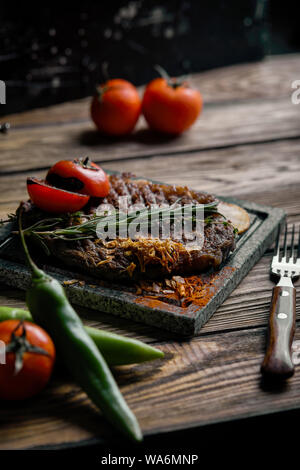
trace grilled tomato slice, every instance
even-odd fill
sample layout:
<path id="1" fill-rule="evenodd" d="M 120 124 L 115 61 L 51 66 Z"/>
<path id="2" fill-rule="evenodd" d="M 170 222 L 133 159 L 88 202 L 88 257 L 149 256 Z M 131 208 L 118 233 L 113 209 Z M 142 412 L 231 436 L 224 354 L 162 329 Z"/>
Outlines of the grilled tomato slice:
<path id="1" fill-rule="evenodd" d="M 90 198 L 90 196 L 69 191 L 57 188 L 35 178 L 31 177 L 27 179 L 27 191 L 32 202 L 39 208 L 44 211 L 52 213 L 69 213 L 75 212 L 81 209 L 86 205 Z"/>

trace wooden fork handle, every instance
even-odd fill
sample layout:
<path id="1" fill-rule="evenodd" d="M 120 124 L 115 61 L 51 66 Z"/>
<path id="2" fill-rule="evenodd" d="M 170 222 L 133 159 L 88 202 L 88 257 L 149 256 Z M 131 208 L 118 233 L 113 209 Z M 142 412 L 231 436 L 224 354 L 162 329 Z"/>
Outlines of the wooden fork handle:
<path id="1" fill-rule="evenodd" d="M 273 289 L 269 321 L 269 333 L 267 350 L 261 369 L 263 373 L 274 378 L 287 378 L 293 375 L 294 371 L 294 367 L 292 359 L 292 344 L 295 328 L 296 302 L 296 292 L 294 287 L 288 286 L 276 286 Z"/>

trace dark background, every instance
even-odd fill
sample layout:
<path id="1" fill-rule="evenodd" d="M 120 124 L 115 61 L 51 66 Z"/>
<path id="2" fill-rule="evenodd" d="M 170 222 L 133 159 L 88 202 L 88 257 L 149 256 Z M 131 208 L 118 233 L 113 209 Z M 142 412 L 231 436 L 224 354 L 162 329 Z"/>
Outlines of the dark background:
<path id="1" fill-rule="evenodd" d="M 96 83 L 104 79 L 106 68 L 111 77 L 119 76 L 130 80 L 137 85 L 144 83 L 157 74 L 152 67 L 157 63 L 165 67 L 171 74 L 179 75 L 236 63 L 261 59 L 266 54 L 300 51 L 300 35 L 297 23 L 296 0 L 277 1 L 273 0 L 211 0 L 207 2 L 196 0 L 168 0 L 163 2 L 148 0 L 128 1 L 102 1 L 94 2 L 87 0 L 79 3 L 42 3 L 33 5 L 28 2 L 6 2 L 1 5 L 0 20 L 0 79 L 5 81 L 7 92 L 6 105 L 0 105 L 1 115 L 90 95 Z"/>

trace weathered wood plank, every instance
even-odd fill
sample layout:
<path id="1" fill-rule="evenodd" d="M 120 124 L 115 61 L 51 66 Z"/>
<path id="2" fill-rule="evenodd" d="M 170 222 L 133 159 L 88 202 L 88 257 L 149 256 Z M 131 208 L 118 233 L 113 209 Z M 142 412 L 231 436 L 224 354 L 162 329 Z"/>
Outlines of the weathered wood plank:
<path id="1" fill-rule="evenodd" d="M 267 325 L 272 288 L 274 284 L 271 280 L 269 275 L 270 265 L 270 255 L 265 255 L 254 267 L 242 282 L 216 312 L 213 316 L 202 328 L 199 335 L 201 336 L 215 332 L 251 328 Z M 174 338 L 174 334 L 163 331 L 141 324 L 100 312 L 81 308 L 76 305 L 76 309 L 85 321 L 89 325 L 137 338 L 147 342 L 154 342 L 165 341 Z M 0 304 L 16 307 L 25 308 L 25 297 L 24 292 L 0 284 Z M 300 321 L 300 303 L 297 309 L 297 317 Z M 297 288 L 298 297 L 300 294 L 300 284 Z"/>
<path id="2" fill-rule="evenodd" d="M 166 352 L 166 359 L 147 364 L 117 368 L 116 376 L 127 401 L 137 416 L 145 434 L 151 434 L 203 425 L 209 423 L 296 408 L 300 406 L 299 388 L 300 384 L 299 366 L 297 364 L 295 376 L 284 385 L 284 394 L 272 389 L 261 383 L 260 366 L 265 346 L 265 329 L 261 328 L 249 331 L 238 331 L 199 337 L 190 342 L 179 342 L 161 344 L 161 348 Z M 35 445 L 66 443 L 76 443 L 83 439 L 115 437 L 110 428 L 93 408 L 83 393 L 67 379 L 64 373 L 60 372 L 52 381 L 51 385 L 39 396 L 27 403 L 26 407 L 20 404 L 6 405 L 0 403 L 0 449 L 22 449 Z M 300 338 L 300 332 L 296 331 L 295 358 L 300 353 L 297 349 Z"/>
<path id="3" fill-rule="evenodd" d="M 240 146 L 233 149 L 218 150 L 180 155 L 171 157 L 153 157 L 147 160 L 141 159 L 124 161 L 121 168 L 125 171 L 132 171 L 143 176 L 150 177 L 172 183 L 185 183 L 196 188 L 254 200 L 263 204 L 268 204 L 283 208 L 287 211 L 290 221 L 300 221 L 300 208 L 299 204 L 300 192 L 299 178 L 300 164 L 299 153 L 300 141 L 296 140 L 249 146 Z M 251 327 L 266 323 L 267 318 L 269 297 L 272 284 L 268 279 L 268 261 L 262 260 L 240 286 L 218 311 L 211 322 L 206 325 L 202 332 L 228 328 L 232 329 L 247 326 Z M 26 174 L 20 174 L 2 177 L 1 182 L 2 191 L 5 196 L 0 207 L 2 217 L 14 210 L 19 200 L 27 198 L 25 184 Z M 257 295 L 256 276 L 259 276 L 261 292 Z M 246 290 L 251 288 L 251 294 L 245 297 L 243 291 L 243 285 Z M 118 163 L 113 163 L 109 165 L 113 169 L 120 169 Z M 107 325 L 115 324 L 113 320 L 108 318 Z M 146 338 L 149 330 L 142 329 L 142 333 L 147 331 Z M 41 177 L 43 172 L 36 174 Z"/>
<path id="4" fill-rule="evenodd" d="M 259 203 L 284 208 L 295 222 L 300 214 L 299 200 L 300 196 L 300 187 L 299 183 L 300 175 L 300 139 L 252 145 L 238 146 L 233 148 L 214 150 L 169 156 L 158 156 L 147 159 L 125 160 L 121 162 L 112 162 L 105 165 L 108 169 L 123 171 L 130 171 L 141 176 L 175 184 L 185 184 L 195 188 L 222 195 L 230 195 L 241 198 L 252 200 Z M 0 217 L 4 217 L 9 212 L 14 211 L 19 201 L 27 198 L 26 185 L 26 177 L 33 174 L 44 178 L 45 170 L 11 175 L 4 175 L 0 178 L 1 190 Z"/>
<path id="5" fill-rule="evenodd" d="M 299 76 L 299 55 L 269 59 L 261 63 L 210 71 L 192 78 L 201 88 L 207 105 L 202 117 L 190 132 L 176 139 L 159 138 L 144 130 L 142 120 L 137 134 L 124 141 L 111 141 L 98 138 L 88 119 L 88 99 L 39 110 L 8 118 L 16 128 L 0 138 L 0 171 L 10 173 L 0 178 L 1 194 L 0 217 L 14 210 L 19 200 L 27 198 L 25 180 L 28 174 L 44 175 L 45 171 L 37 172 L 35 168 L 45 168 L 58 159 L 76 157 L 88 154 L 98 160 L 109 162 L 106 166 L 116 170 L 131 171 L 139 175 L 171 183 L 185 184 L 219 194 L 230 195 L 287 209 L 289 221 L 300 221 L 299 151 L 300 147 L 299 108 L 290 102 L 290 83 Z M 131 407 L 137 415 L 146 434 L 178 429 L 231 419 L 300 407 L 299 389 L 300 383 L 299 365 L 294 377 L 287 383 L 284 393 L 262 387 L 259 369 L 265 346 L 266 327 L 272 283 L 269 278 L 269 254 L 260 261 L 193 340 L 178 343 L 170 333 L 97 312 L 79 309 L 87 323 L 138 338 L 159 346 L 167 353 L 166 360 L 116 369 L 116 377 Z M 76 443 L 84 439 L 112 436 L 110 428 L 94 410 L 85 396 L 61 370 L 57 371 L 50 386 L 38 397 L 23 404 L 0 404 L 0 448 L 22 448 L 46 444 Z M 24 293 L 0 285 L 0 301 L 2 305 L 24 306 Z M 298 346 L 300 338 L 299 328 L 296 335 L 294 346 Z M 300 310 L 298 306 L 297 313 L 299 321 Z M 14 174 L 21 170 L 24 174 Z"/>
<path id="6" fill-rule="evenodd" d="M 149 158 L 106 163 L 107 168 L 117 171 L 130 171 L 138 175 L 172 184 L 183 184 L 217 194 L 240 197 L 248 196 L 254 200 L 260 194 L 271 193 L 273 198 L 275 193 L 279 198 L 285 195 L 289 205 L 294 200 L 292 189 L 282 195 L 278 193 L 281 188 L 291 187 L 295 189 L 300 188 L 300 139 L 267 143 L 246 145 L 240 145 L 232 148 L 207 150 L 202 152 L 185 153 L 169 156 L 160 155 Z M 268 204 L 271 200 L 267 197 L 261 204 Z"/>
<path id="7" fill-rule="evenodd" d="M 261 62 L 250 63 L 215 69 L 192 75 L 190 78 L 192 85 L 198 88 L 202 93 L 205 103 L 214 103 L 237 100 L 242 100 L 260 98 L 274 98 L 291 95 L 291 83 L 298 78 L 300 63 L 300 54 L 292 54 L 288 55 L 267 57 Z M 48 107 L 10 115 L 1 119 L 10 121 L 13 127 L 32 126 L 66 122 L 80 120 L 86 120 L 89 115 L 89 107 L 90 97 L 86 98 Z M 141 96 L 144 87 L 140 87 Z"/>
<path id="8" fill-rule="evenodd" d="M 71 159 L 88 155 L 98 162 L 107 162 L 145 156 L 160 155 L 230 146 L 246 143 L 253 143 L 288 138 L 294 138 L 300 135 L 299 118 L 299 107 L 292 104 L 289 97 L 266 100 L 253 100 L 245 102 L 236 102 L 225 105 L 217 106 L 212 105 L 205 108 L 201 117 L 189 131 L 178 137 L 167 137 L 156 135 L 146 128 L 142 121 L 139 128 L 133 135 L 121 140 L 113 140 L 102 137 L 94 130 L 92 123 L 88 121 L 41 127 L 31 129 L 13 130 L 7 135 L 1 137 L 0 144 L 1 159 L 0 168 L 1 173 L 39 168 L 47 168 L 56 161 L 62 159 Z"/>
<path id="9" fill-rule="evenodd" d="M 217 103 L 236 100 L 244 100 L 260 98 L 273 98 L 291 95 L 291 83 L 299 77 L 300 59 L 300 54 L 289 54 L 291 55 L 273 56 L 266 57 L 263 61 L 253 63 L 249 63 L 216 69 L 191 76 L 192 81 L 202 92 L 206 102 L 211 103 Z"/>

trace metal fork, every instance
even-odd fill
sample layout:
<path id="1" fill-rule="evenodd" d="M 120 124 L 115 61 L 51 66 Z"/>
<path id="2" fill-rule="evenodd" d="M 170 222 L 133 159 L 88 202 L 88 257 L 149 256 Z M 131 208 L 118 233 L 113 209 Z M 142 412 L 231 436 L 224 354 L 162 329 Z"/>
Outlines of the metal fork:
<path id="1" fill-rule="evenodd" d="M 296 291 L 292 281 L 300 274 L 300 229 L 299 227 L 298 249 L 295 242 L 295 225 L 293 225 L 292 230 L 290 249 L 288 250 L 287 245 L 288 231 L 287 224 L 285 224 L 284 241 L 282 251 L 280 248 L 280 241 L 281 227 L 279 227 L 275 247 L 274 254 L 271 265 L 271 271 L 275 276 L 279 277 L 279 282 L 273 289 L 270 312 L 269 323 L 269 334 L 267 350 L 261 368 L 262 372 L 266 375 L 283 379 L 292 376 L 294 372 L 294 367 L 292 359 L 292 344 L 295 328 L 296 304 Z"/>

